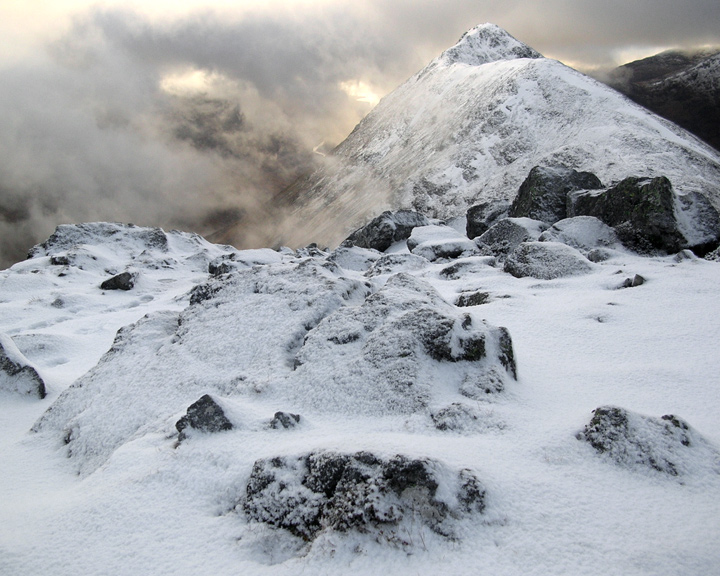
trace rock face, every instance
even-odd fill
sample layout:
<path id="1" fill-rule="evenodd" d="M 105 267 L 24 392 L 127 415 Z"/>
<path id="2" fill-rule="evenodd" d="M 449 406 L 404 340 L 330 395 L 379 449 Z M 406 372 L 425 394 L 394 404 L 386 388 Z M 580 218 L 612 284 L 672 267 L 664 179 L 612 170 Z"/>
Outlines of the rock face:
<path id="1" fill-rule="evenodd" d="M 372 220 L 368 224 L 354 232 L 342 243 L 343 247 L 357 246 L 357 247 L 384 251 L 395 242 L 409 238 L 413 229 L 418 226 L 426 226 L 431 223 L 424 215 L 408 210 L 402 210 L 395 212 L 387 211 Z"/>
<path id="2" fill-rule="evenodd" d="M 567 217 L 567 196 L 570 191 L 599 189 L 603 185 L 594 174 L 587 172 L 581 172 L 562 166 L 549 167 L 545 166 L 536 166 L 530 172 L 528 176 L 523 182 L 509 210 L 509 217 L 526 217 L 552 224 Z"/>
<path id="3" fill-rule="evenodd" d="M 618 464 L 633 469 L 650 469 L 670 475 L 677 476 L 700 467 L 690 464 L 695 460 L 702 460 L 701 464 L 714 465 L 713 460 L 717 458 L 717 452 L 683 420 L 673 415 L 666 415 L 659 418 L 644 416 L 619 407 L 611 406 L 603 406 L 594 410 L 594 415 L 578 438 L 588 443 L 599 452 Z"/>
<path id="4" fill-rule="evenodd" d="M 223 410 L 210 395 L 205 394 L 199 400 L 188 407 L 186 415 L 181 418 L 176 424 L 176 428 L 178 431 L 178 440 L 181 441 L 187 437 L 186 429 L 190 428 L 201 432 L 212 433 L 229 430 L 233 429 L 233 425 L 226 417 Z"/>
<path id="5" fill-rule="evenodd" d="M 698 193 L 676 196 L 670 182 L 666 177 L 648 178 L 628 177 L 609 189 L 598 192 L 575 192 L 568 195 L 568 215 L 573 216 L 585 215 L 597 217 L 606 224 L 613 227 L 624 245 L 638 252 L 662 251 L 672 253 L 684 248 L 696 248 L 706 252 L 715 247 L 720 239 L 720 216 L 705 197 Z"/>
<path id="6" fill-rule="evenodd" d="M 468 470 L 452 473 L 437 462 L 423 459 L 412 459 L 399 455 L 387 460 L 366 452 L 343 454 L 332 452 L 320 452 L 297 457 L 281 457 L 256 461 L 246 487 L 246 494 L 241 507 L 250 520 L 285 529 L 304 540 L 312 540 L 322 531 L 355 531 L 372 534 L 390 543 L 407 546 L 418 529 L 424 526 L 443 536 L 453 536 L 452 520 L 483 512 L 485 505 L 485 491 L 477 478 Z"/>
<path id="7" fill-rule="evenodd" d="M 589 273 L 593 271 L 594 265 L 578 251 L 564 244 L 552 242 L 526 242 L 519 245 L 508 257 L 505 263 L 504 270 L 517 278 L 528 277 L 549 280 L 563 277 L 580 275 Z"/>
<path id="8" fill-rule="evenodd" d="M 0 390 L 8 391 L 43 399 L 46 395 L 45 383 L 36 370 L 19 350 L 10 336 L 0 333 Z"/>

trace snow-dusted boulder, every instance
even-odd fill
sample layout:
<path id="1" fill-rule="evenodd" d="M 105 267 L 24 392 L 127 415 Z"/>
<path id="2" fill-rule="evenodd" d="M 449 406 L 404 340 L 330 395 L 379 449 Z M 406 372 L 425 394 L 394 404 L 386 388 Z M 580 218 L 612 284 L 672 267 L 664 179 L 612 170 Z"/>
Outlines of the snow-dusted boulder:
<path id="1" fill-rule="evenodd" d="M 363 248 L 355 246 L 349 247 L 345 247 L 341 246 L 334 250 L 329 257 L 328 260 L 347 270 L 362 272 L 368 271 L 373 264 L 380 258 L 382 254 L 376 250 Z"/>
<path id="2" fill-rule="evenodd" d="M 603 406 L 594 410 L 594 415 L 583 431 L 577 435 L 578 439 L 588 442 L 593 448 L 618 464 L 633 469 L 651 469 L 674 476 L 687 474 L 703 469 L 711 469 L 720 474 L 719 458 L 720 453 L 683 420 L 673 415 L 666 415 L 659 418 L 641 415 L 619 407 L 611 406 Z"/>
<path id="3" fill-rule="evenodd" d="M 620 242 L 617 235 L 613 229 L 595 217 L 589 216 L 579 216 L 568 218 L 558 221 L 540 235 L 539 242 L 559 242 L 577 249 L 586 253 L 596 248 L 620 248 Z"/>
<path id="4" fill-rule="evenodd" d="M 509 210 L 509 217 L 526 217 L 552 224 L 567 217 L 567 194 L 572 191 L 598 189 L 602 187 L 600 180 L 593 174 L 588 172 L 580 172 L 564 166 L 535 166 L 530 172 L 528 176 L 523 182 Z"/>
<path id="5" fill-rule="evenodd" d="M 516 370 L 511 339 L 506 329 L 494 327 L 457 312 L 455 308 L 445 302 L 429 284 L 407 274 L 397 274 L 389 279 L 383 288 L 365 300 L 361 306 L 341 308 L 328 316 L 308 334 L 296 358 L 297 372 L 288 384 L 287 393 L 311 407 L 353 414 L 364 413 L 371 414 L 425 412 L 441 381 L 444 389 L 475 398 L 502 390 L 508 378 L 515 378 Z M 443 370 L 443 365 L 448 362 L 456 364 L 452 373 Z"/>
<path id="6" fill-rule="evenodd" d="M 381 252 L 385 251 L 395 242 L 407 239 L 416 226 L 429 226 L 430 222 L 424 215 L 408 210 L 400 210 L 396 212 L 387 211 L 372 220 L 368 224 L 352 233 L 341 245 L 345 247 L 354 246 L 377 250 Z"/>
<path id="7" fill-rule="evenodd" d="M 197 401 L 188 407 L 186 414 L 178 420 L 175 426 L 178 432 L 178 441 L 184 440 L 188 434 L 187 430 L 189 429 L 207 433 L 214 433 L 233 429 L 233 424 L 226 416 L 221 406 L 210 395 L 205 394 Z"/>
<path id="8" fill-rule="evenodd" d="M 408 546 L 416 534 L 425 527 L 442 536 L 454 537 L 453 522 L 459 519 L 483 512 L 485 505 L 485 490 L 475 475 L 468 470 L 453 471 L 435 460 L 408 458 L 400 455 L 385 459 L 368 452 L 345 454 L 333 452 L 316 452 L 296 457 L 279 457 L 257 460 L 254 465 L 241 504 L 244 512 L 250 520 L 286 530 L 305 540 L 313 540 L 322 532 L 343 532 L 354 531 L 370 534 L 379 541 Z"/>
<path id="9" fill-rule="evenodd" d="M 408 272 L 420 270 L 428 266 L 430 262 L 425 257 L 414 254 L 399 253 L 397 254 L 388 254 L 381 257 L 371 266 L 365 274 L 365 276 L 370 277 Z"/>
<path id="10" fill-rule="evenodd" d="M 133 288 L 137 279 L 138 274 L 130 271 L 125 271 L 110 278 L 102 282 L 100 286 L 101 290 L 120 290 L 127 291 Z"/>
<path id="11" fill-rule="evenodd" d="M 407 241 L 408 249 L 414 254 L 422 256 L 431 262 L 442 259 L 452 259 L 471 256 L 479 253 L 477 246 L 474 242 L 451 227 L 435 225 L 415 227 Z"/>
<path id="12" fill-rule="evenodd" d="M 547 280 L 590 273 L 594 270 L 595 266 L 577 250 L 567 245 L 555 242 L 523 242 L 506 259 L 504 267 L 505 271 L 518 278 L 531 277 Z"/>
<path id="13" fill-rule="evenodd" d="M 44 382 L 36 370 L 19 350 L 9 335 L 0 333 L 0 390 L 27 395 L 43 399 L 47 393 Z"/>
<path id="14" fill-rule="evenodd" d="M 628 177 L 607 190 L 571 192 L 568 196 L 568 216 L 588 215 L 596 217 L 615 229 L 621 242 L 627 247 L 642 253 L 661 251 L 673 253 L 685 248 L 693 248 L 704 253 L 715 248 L 720 240 L 720 215 L 704 195 L 696 192 L 679 195 L 675 193 L 669 180 L 664 177 L 650 178 Z"/>
<path id="15" fill-rule="evenodd" d="M 438 274 L 440 278 L 450 280 L 456 280 L 474 274 L 490 267 L 494 267 L 497 263 L 497 259 L 493 256 L 483 256 L 479 257 L 471 257 L 458 260 L 443 268 Z"/>
<path id="16" fill-rule="evenodd" d="M 484 247 L 497 257 L 502 259 L 510 253 L 518 246 L 524 242 L 536 241 L 542 232 L 548 228 L 548 225 L 540 221 L 527 218 L 506 218 L 498 222 L 491 227 L 479 237 L 475 239 L 476 244 L 482 249 Z"/>
<path id="17" fill-rule="evenodd" d="M 208 266 L 208 271 L 211 276 L 220 276 L 231 272 L 238 269 L 248 268 L 253 266 L 277 263 L 282 262 L 282 255 L 277 251 L 267 248 L 263 249 L 251 249 L 226 253 L 213 259 Z"/>

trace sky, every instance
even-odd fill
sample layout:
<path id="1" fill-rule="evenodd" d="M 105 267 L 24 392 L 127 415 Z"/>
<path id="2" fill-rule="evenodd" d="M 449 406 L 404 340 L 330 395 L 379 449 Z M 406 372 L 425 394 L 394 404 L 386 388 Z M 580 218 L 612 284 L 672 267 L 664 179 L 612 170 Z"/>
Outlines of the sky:
<path id="1" fill-rule="evenodd" d="M 129 222 L 195 231 L 211 236 L 232 222 L 243 222 L 233 241 L 239 248 L 271 244 L 286 210 L 277 194 L 315 166 L 382 97 L 454 43 L 467 30 L 482 22 L 494 22 L 544 55 L 593 73 L 670 48 L 720 45 L 720 11 L 715 0 L 672 1 L 668 0 L 551 0 L 540 3 L 527 0 L 368 0 L 361 2 L 334 0 L 197 1 L 91 2 L 84 0 L 1 0 L 0 5 L 0 267 L 23 258 L 29 247 L 47 237 L 57 224 L 97 220 Z"/>

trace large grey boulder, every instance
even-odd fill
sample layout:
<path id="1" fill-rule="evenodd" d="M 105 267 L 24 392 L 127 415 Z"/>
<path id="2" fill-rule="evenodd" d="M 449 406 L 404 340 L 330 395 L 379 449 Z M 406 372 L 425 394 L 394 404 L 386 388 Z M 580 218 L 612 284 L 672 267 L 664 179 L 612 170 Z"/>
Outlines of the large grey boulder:
<path id="1" fill-rule="evenodd" d="M 720 215 L 702 194 L 694 192 L 680 196 L 675 193 L 669 180 L 664 177 L 650 178 L 628 177 L 609 189 L 598 191 L 585 191 L 573 192 L 568 195 L 568 216 L 594 216 L 615 229 L 621 242 L 627 247 L 641 253 L 662 252 L 674 253 L 682 249 L 691 248 L 703 254 L 715 248 L 720 240 Z"/>
<path id="2" fill-rule="evenodd" d="M 509 217 L 525 217 L 538 220 L 552 224 L 567 217 L 567 196 L 570 191 L 599 189 L 603 186 L 598 177 L 589 172 L 580 172 L 564 166 L 535 166 L 520 186 L 518 193 L 509 210 Z"/>
<path id="3" fill-rule="evenodd" d="M 710 467 L 717 473 L 717 464 L 718 452 L 692 428 L 683 420 L 673 415 L 666 415 L 659 418 L 641 415 L 617 406 L 602 406 L 593 411 L 593 417 L 577 438 L 588 443 L 599 453 L 604 455 L 615 463 L 627 468 L 639 470 L 648 469 L 674 476 L 690 473 L 701 468 Z"/>
<path id="4" fill-rule="evenodd" d="M 341 246 L 346 247 L 356 246 L 362 248 L 373 249 L 382 252 L 386 250 L 395 242 L 407 239 L 415 227 L 428 225 L 432 223 L 423 215 L 409 210 L 400 210 L 396 212 L 386 211 L 363 227 L 352 233 L 347 239 L 342 242 Z"/>
<path id="5" fill-rule="evenodd" d="M 547 280 L 590 273 L 594 270 L 595 265 L 586 258 L 578 251 L 564 244 L 553 242 L 527 242 L 519 245 L 507 258 L 503 270 L 518 278 L 531 277 Z"/>
<path id="6" fill-rule="evenodd" d="M 35 369 L 17 347 L 10 336 L 0 333 L 0 390 L 36 397 L 42 399 L 46 396 L 46 388 L 43 380 Z"/>
<path id="7" fill-rule="evenodd" d="M 438 225 L 415 227 L 407 241 L 408 249 L 414 254 L 420 255 L 430 261 L 435 261 L 445 259 L 453 259 L 477 255 L 479 251 L 477 246 L 474 242 L 451 227 Z"/>
<path id="8" fill-rule="evenodd" d="M 500 259 L 504 258 L 523 242 L 537 241 L 541 233 L 547 229 L 548 225 L 540 221 L 527 218 L 505 218 L 495 224 L 475 240 L 480 249 L 490 253 Z"/>
<path id="9" fill-rule="evenodd" d="M 322 532 L 345 532 L 352 531 L 369 534 L 381 542 L 385 541 L 408 546 L 415 535 L 425 527 L 442 536 L 454 537 L 453 522 L 458 519 L 483 512 L 485 505 L 485 490 L 475 475 L 468 470 L 453 471 L 436 461 L 425 459 L 414 459 L 399 455 L 385 459 L 368 452 L 345 454 L 333 452 L 317 452 L 297 457 L 279 457 L 257 460 L 252 469 L 241 504 L 249 520 L 284 529 L 305 540 L 313 540 Z"/>
<path id="10" fill-rule="evenodd" d="M 507 202 L 494 202 L 486 202 L 470 207 L 466 214 L 466 233 L 469 238 L 473 239 L 481 235 L 485 232 L 495 223 L 502 219 L 507 217 L 510 204 Z"/>

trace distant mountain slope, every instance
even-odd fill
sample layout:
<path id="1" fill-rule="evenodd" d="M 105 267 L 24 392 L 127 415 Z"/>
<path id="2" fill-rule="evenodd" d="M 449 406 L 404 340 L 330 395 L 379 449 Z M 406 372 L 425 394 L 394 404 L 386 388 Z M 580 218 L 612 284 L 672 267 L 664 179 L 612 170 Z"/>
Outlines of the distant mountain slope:
<path id="1" fill-rule="evenodd" d="M 608 84 L 625 94 L 636 102 L 685 128 L 716 148 L 720 150 L 720 49 L 690 53 L 669 51 L 624 65 L 614 70 L 609 79 Z"/>
<path id="2" fill-rule="evenodd" d="M 484 200 L 506 200 L 513 197 L 522 181 L 534 165 L 558 163 L 594 173 L 606 184 L 630 175 L 668 176 L 679 192 L 695 190 L 705 193 L 720 207 L 720 154 L 676 126 L 634 104 L 610 88 L 553 60 L 546 59 L 496 26 L 487 24 L 472 29 L 456 44 L 380 102 L 334 152 L 327 165 L 289 190 L 301 205 L 294 230 L 284 241 L 297 244 L 317 237 L 329 243 L 340 240 L 347 231 L 334 229 L 339 221 L 349 227 L 386 207 L 416 209 L 444 219 L 462 214 L 471 205 Z"/>

